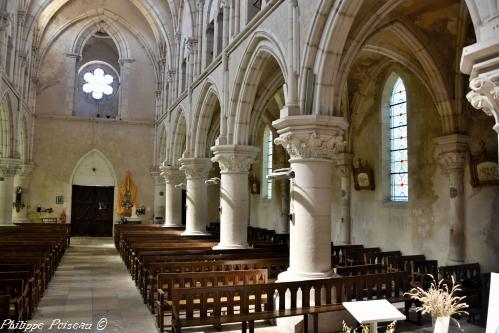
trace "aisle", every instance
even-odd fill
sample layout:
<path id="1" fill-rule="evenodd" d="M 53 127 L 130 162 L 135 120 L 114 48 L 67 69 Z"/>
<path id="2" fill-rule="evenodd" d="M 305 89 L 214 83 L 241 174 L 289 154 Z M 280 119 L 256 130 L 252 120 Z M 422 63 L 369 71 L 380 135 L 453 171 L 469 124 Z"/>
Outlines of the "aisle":
<path id="1" fill-rule="evenodd" d="M 40 303 L 39 307 L 30 323 L 44 323 L 44 328 L 35 332 L 91 332 L 152 333 L 157 332 L 153 317 L 147 309 L 130 275 L 114 247 L 113 238 L 71 238 L 71 246 L 67 251 Z M 61 326 L 67 322 L 71 324 L 92 324 L 91 329 L 80 328 L 76 330 Z M 52 325 L 55 320 L 59 320 L 61 324 L 57 330 L 57 325 Z M 107 320 L 107 325 L 102 331 L 98 325 L 105 325 Z"/>

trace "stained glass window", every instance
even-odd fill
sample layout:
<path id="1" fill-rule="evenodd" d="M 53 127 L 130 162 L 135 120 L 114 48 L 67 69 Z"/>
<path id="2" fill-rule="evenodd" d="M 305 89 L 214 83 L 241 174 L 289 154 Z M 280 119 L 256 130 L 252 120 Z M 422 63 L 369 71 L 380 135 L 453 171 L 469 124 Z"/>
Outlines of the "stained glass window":
<path id="1" fill-rule="evenodd" d="M 391 201 L 408 202 L 409 181 L 408 176 L 408 146 L 407 123 L 407 103 L 405 86 L 401 78 L 398 78 L 393 87 L 389 105 L 390 111 L 390 166 L 391 188 Z"/>
<path id="2" fill-rule="evenodd" d="M 272 197 L 272 181 L 265 178 L 268 174 L 272 173 L 273 161 L 273 137 L 272 132 L 269 127 L 265 127 L 264 133 L 263 148 L 263 165 L 262 167 L 263 171 L 263 175 L 264 189 L 263 193 L 264 198 L 270 200 Z"/>
<path id="3" fill-rule="evenodd" d="M 105 95 L 110 95 L 113 93 L 113 89 L 112 84 L 114 80 L 113 75 L 105 74 L 104 70 L 100 68 L 96 68 L 93 72 L 88 72 L 83 75 L 84 83 L 82 88 L 85 93 L 90 94 L 94 99 L 99 100 Z"/>

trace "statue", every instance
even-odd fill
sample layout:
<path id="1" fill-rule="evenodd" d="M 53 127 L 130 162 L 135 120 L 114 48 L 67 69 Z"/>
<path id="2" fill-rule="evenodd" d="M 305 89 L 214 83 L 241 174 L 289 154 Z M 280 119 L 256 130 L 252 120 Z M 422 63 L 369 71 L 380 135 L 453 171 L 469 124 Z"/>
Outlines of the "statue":
<path id="1" fill-rule="evenodd" d="M 124 217 L 129 217 L 133 214 L 132 209 L 137 203 L 137 187 L 132 179 L 131 172 L 127 170 L 127 174 L 124 181 L 121 184 L 118 189 L 118 201 L 116 207 L 116 213 Z"/>

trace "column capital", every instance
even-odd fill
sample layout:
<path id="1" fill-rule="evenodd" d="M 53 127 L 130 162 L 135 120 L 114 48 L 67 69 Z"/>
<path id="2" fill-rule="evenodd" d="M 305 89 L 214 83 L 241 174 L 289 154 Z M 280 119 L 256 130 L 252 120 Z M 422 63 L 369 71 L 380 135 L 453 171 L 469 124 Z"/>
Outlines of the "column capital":
<path id="1" fill-rule="evenodd" d="M 476 77 L 470 80 L 469 86 L 471 90 L 466 96 L 468 100 L 474 108 L 481 110 L 486 113 L 486 114 L 495 118 L 496 123 L 499 123 L 499 70 L 491 72 L 483 73 Z"/>
<path id="2" fill-rule="evenodd" d="M 344 133 L 348 126 L 348 122 L 342 117 L 337 117 L 318 115 L 306 115 L 304 116 L 287 116 L 274 121 L 272 124 L 277 130 L 279 137 L 274 140 L 275 144 L 282 145 L 288 152 L 292 159 L 319 159 L 332 160 L 335 154 L 344 149 L 345 144 L 344 139 Z"/>
<path id="3" fill-rule="evenodd" d="M 219 145 L 211 147 L 211 149 L 215 155 L 211 160 L 212 162 L 216 162 L 220 165 L 221 173 L 245 173 L 249 171 L 250 167 L 255 160 L 257 155 L 260 150 L 259 148 L 253 146 L 241 145 Z"/>
<path id="4" fill-rule="evenodd" d="M 20 160 L 18 159 L 0 158 L 0 176 L 3 177 L 14 177 L 20 167 Z"/>
<path id="5" fill-rule="evenodd" d="M 27 178 L 31 177 L 33 171 L 35 167 L 35 165 L 33 164 L 21 164 L 19 167 L 17 174 L 17 176 Z"/>
<path id="6" fill-rule="evenodd" d="M 155 169 L 154 169 L 150 171 L 150 174 L 153 180 L 154 184 L 154 185 L 158 185 L 166 183 L 164 178 L 161 174 L 161 172 Z"/>
<path id="7" fill-rule="evenodd" d="M 349 153 L 338 153 L 334 158 L 334 165 L 342 177 L 349 177 L 352 171 L 353 161 L 353 154 Z"/>
<path id="8" fill-rule="evenodd" d="M 160 174 L 165 180 L 165 184 L 176 185 L 182 183 L 184 179 L 184 173 L 178 169 L 178 167 L 169 166 L 161 165 L 160 168 L 161 171 Z"/>
<path id="9" fill-rule="evenodd" d="M 122 66 L 133 63 L 134 61 L 135 63 L 135 59 L 131 58 L 120 58 L 118 61 L 121 66 Z"/>
<path id="10" fill-rule="evenodd" d="M 207 179 L 210 169 L 211 171 L 212 164 L 211 159 L 207 158 L 182 158 L 178 160 L 182 163 L 180 170 L 185 172 L 187 179 Z"/>
<path id="11" fill-rule="evenodd" d="M 438 144 L 437 151 L 438 157 L 442 165 L 448 170 L 460 170 L 464 169 L 469 148 L 468 143 L 470 140 L 469 136 L 465 135 L 457 134 L 450 135 L 436 138 L 433 140 Z"/>

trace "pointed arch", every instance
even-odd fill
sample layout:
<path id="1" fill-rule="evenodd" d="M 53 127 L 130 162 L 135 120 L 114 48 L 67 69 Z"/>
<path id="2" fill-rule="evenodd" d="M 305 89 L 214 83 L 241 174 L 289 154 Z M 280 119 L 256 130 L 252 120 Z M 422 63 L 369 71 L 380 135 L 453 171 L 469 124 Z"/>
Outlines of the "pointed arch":
<path id="1" fill-rule="evenodd" d="M 190 129 L 185 112 L 185 110 L 179 107 L 176 114 L 175 120 L 172 124 L 172 136 L 170 142 L 170 160 L 170 165 L 177 166 L 179 165 L 179 159 L 183 157 L 184 153 L 188 154 L 189 147 L 188 144 L 188 137 L 187 133 L 189 133 Z"/>
<path id="2" fill-rule="evenodd" d="M 4 158 L 8 158 L 12 157 L 12 153 L 13 133 L 13 112 L 12 101 L 9 93 L 6 93 L 2 99 L 0 103 L 0 157 Z"/>
<path id="3" fill-rule="evenodd" d="M 280 46 L 268 31 L 257 31 L 253 35 L 246 49 L 236 75 L 235 84 L 230 103 L 230 108 L 224 109 L 228 116 L 227 133 L 227 141 L 236 144 L 247 144 L 249 140 L 249 126 L 251 114 L 259 82 L 261 81 L 263 65 L 271 59 L 277 63 L 283 78 L 287 78 L 287 68 L 284 55 Z"/>
<path id="4" fill-rule="evenodd" d="M 201 90 L 196 109 L 193 127 L 195 131 L 192 138 L 194 140 L 193 145 L 194 157 L 206 157 L 206 147 L 209 143 L 208 136 L 211 129 L 209 124 L 212 124 L 213 117 L 218 115 L 220 119 L 221 104 L 220 99 L 220 94 L 213 80 L 209 79 L 205 81 L 205 82 Z M 219 120 L 214 119 L 219 125 Z"/>
<path id="5" fill-rule="evenodd" d="M 118 182 L 115 170 L 110 161 L 103 152 L 96 148 L 94 148 L 82 156 L 75 165 L 75 166 L 71 175 L 69 184 L 93 186 L 116 186 Z M 103 167 L 100 171 L 96 166 L 96 175 L 85 180 L 82 179 L 87 175 L 82 172 L 82 166 L 89 163 Z"/>

